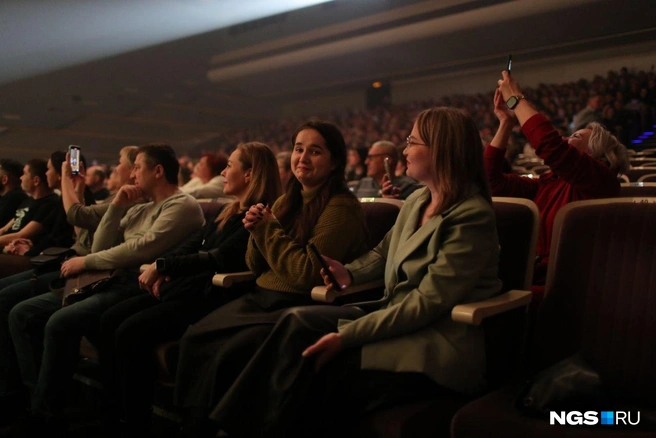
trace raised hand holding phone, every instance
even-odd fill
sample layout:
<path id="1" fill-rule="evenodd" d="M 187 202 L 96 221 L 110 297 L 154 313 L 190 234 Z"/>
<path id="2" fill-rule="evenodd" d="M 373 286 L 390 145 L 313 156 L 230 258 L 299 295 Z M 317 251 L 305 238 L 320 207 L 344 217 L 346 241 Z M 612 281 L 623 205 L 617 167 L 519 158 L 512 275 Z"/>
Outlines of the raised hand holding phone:
<path id="1" fill-rule="evenodd" d="M 313 243 L 309 243 L 308 246 L 313 253 L 317 256 L 322 267 L 321 273 L 328 290 L 340 291 L 351 284 L 351 278 L 346 269 L 340 262 L 321 255 L 319 251 Z"/>

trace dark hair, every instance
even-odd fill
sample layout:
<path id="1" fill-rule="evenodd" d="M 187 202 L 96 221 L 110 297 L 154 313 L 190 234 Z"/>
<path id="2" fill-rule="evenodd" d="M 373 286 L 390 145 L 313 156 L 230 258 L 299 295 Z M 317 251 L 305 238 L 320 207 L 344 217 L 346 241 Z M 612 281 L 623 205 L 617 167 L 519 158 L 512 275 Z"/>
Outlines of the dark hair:
<path id="1" fill-rule="evenodd" d="M 441 204 L 433 215 L 437 215 L 470 195 L 473 185 L 477 186 L 482 196 L 491 204 L 491 197 L 487 178 L 483 164 L 483 150 L 478 129 L 472 117 L 455 108 L 439 107 L 425 110 L 418 115 L 416 122 L 420 137 L 430 147 L 430 170 Z"/>
<path id="2" fill-rule="evenodd" d="M 39 184 L 47 187 L 47 179 L 46 175 L 47 169 L 47 161 L 42 159 L 36 158 L 28 160 L 27 164 L 30 174 L 33 178 L 37 176 L 40 180 Z"/>
<path id="3" fill-rule="evenodd" d="M 291 138 L 293 148 L 295 144 L 297 135 L 303 130 L 312 129 L 318 132 L 323 138 L 330 153 L 334 168 L 329 175 L 327 181 L 319 188 L 315 197 L 304 205 L 302 195 L 302 186 L 297 178 L 292 178 L 287 186 L 285 196 L 277 208 L 275 213 L 287 234 L 294 237 L 296 242 L 302 245 L 307 243 L 318 220 L 326 205 L 334 195 L 342 194 L 356 198 L 348 189 L 345 178 L 345 173 L 347 150 L 344 139 L 338 127 L 330 122 L 314 119 L 310 119 L 296 129 Z"/>
<path id="4" fill-rule="evenodd" d="M 50 160 L 53 167 L 55 171 L 58 175 L 61 175 L 61 171 L 62 165 L 66 158 L 66 153 L 61 151 L 54 151 L 50 156 Z"/>
<path id="5" fill-rule="evenodd" d="M 175 152 L 171 146 L 161 143 L 150 143 L 139 147 L 136 154 L 144 154 L 144 160 L 150 168 L 160 165 L 162 166 L 166 180 L 170 184 L 177 185 L 177 179 L 179 168 L 179 164 Z"/>
<path id="6" fill-rule="evenodd" d="M 227 167 L 228 157 L 223 153 L 221 152 L 217 154 L 209 153 L 202 154 L 201 159 L 206 157 L 206 162 L 207 166 L 210 170 L 212 177 L 222 174 L 220 173 Z"/>
<path id="7" fill-rule="evenodd" d="M 0 159 L 0 168 L 8 178 L 12 186 L 20 186 L 20 178 L 23 172 L 23 165 L 19 162 L 15 160 L 9 159 Z"/>

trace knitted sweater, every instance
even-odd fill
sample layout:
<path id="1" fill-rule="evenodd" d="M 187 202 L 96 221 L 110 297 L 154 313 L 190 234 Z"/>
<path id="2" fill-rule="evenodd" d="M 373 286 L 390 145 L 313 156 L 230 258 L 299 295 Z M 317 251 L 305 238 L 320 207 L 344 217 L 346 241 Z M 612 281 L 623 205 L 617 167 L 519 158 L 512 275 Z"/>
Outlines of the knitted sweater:
<path id="1" fill-rule="evenodd" d="M 278 220 L 272 219 L 256 227 L 251 233 L 246 254 L 246 264 L 258 276 L 257 285 L 266 289 L 308 295 L 313 287 L 324 283 L 320 274 L 321 265 L 316 256 L 305 246 L 299 245 L 292 236 L 287 235 Z M 358 201 L 351 196 L 345 195 L 335 195 L 330 199 L 320 216 L 312 232 L 309 242 L 314 243 L 321 254 L 344 263 L 354 260 L 366 250 L 366 229 L 362 207 Z M 307 203 L 318 193 L 314 191 L 303 192 L 303 202 Z M 282 197 L 273 205 L 273 212 L 280 204 Z"/>
<path id="2" fill-rule="evenodd" d="M 189 195 L 179 192 L 157 203 L 150 202 L 133 206 L 126 213 L 124 209 L 111 204 L 102 219 L 94 237 L 92 253 L 85 257 L 85 268 L 92 270 L 127 268 L 138 270 L 141 264 L 150 262 L 181 243 L 186 237 L 200 229 L 204 223 L 204 217 L 198 202 Z"/>

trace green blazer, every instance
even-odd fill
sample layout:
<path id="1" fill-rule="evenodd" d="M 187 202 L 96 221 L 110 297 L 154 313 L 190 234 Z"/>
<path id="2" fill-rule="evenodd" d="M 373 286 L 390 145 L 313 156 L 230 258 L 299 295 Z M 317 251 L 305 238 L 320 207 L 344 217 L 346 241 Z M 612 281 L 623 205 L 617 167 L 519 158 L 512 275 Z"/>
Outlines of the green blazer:
<path id="1" fill-rule="evenodd" d="M 455 305 L 486 299 L 498 293 L 501 287 L 498 272 L 499 247 L 493 209 L 487 201 L 477 193 L 431 219 L 417 230 L 421 207 L 430 201 L 430 193 L 427 188 L 414 192 L 405 202 L 394 226 L 376 248 L 346 266 L 356 284 L 378 279 L 384 276 L 386 293 L 392 297 L 387 307 L 352 321 L 340 321 L 339 331 L 345 347 L 362 346 L 362 368 L 402 372 L 419 372 L 427 375 L 440 385 L 464 393 L 473 393 L 484 388 L 485 358 L 484 336 L 481 328 L 451 321 L 451 310 Z"/>

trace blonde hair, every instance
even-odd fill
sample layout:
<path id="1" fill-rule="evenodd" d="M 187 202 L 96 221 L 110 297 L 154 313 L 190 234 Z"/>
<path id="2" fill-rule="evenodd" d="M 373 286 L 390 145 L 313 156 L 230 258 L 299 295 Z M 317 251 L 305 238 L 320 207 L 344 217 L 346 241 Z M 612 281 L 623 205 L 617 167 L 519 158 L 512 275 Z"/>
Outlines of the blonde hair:
<path id="1" fill-rule="evenodd" d="M 468 115 L 454 108 L 439 107 L 425 110 L 418 115 L 416 122 L 421 138 L 430 149 L 430 169 L 434 185 L 439 197 L 440 207 L 434 212 L 434 216 L 441 213 L 470 195 L 473 187 L 478 187 L 480 194 L 491 204 L 491 196 L 483 164 L 483 149 L 481 148 L 479 132 L 473 119 Z"/>
<path id="2" fill-rule="evenodd" d="M 592 157 L 606 163 L 610 168 L 618 173 L 626 173 L 630 167 L 629 162 L 628 152 L 625 146 L 619 142 L 619 140 L 600 124 L 596 122 L 592 122 L 585 127 L 592 130 L 588 142 L 588 149 Z"/>
<path id="3" fill-rule="evenodd" d="M 128 161 L 130 166 L 133 167 L 136 159 L 138 149 L 140 149 L 136 146 L 125 146 L 119 151 L 120 156 L 125 156 Z"/>
<path id="4" fill-rule="evenodd" d="M 235 150 L 240 151 L 239 159 L 243 170 L 252 169 L 251 176 L 246 196 L 246 205 L 252 205 L 262 202 L 267 202 L 271 206 L 282 193 L 281 183 L 277 160 L 273 152 L 266 144 L 258 142 L 240 143 Z M 216 220 L 219 224 L 217 229 L 221 230 L 227 221 L 240 210 L 240 201 L 238 200 L 227 205 L 218 216 Z"/>

